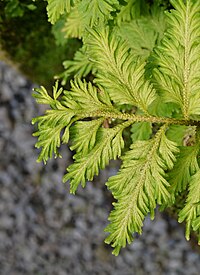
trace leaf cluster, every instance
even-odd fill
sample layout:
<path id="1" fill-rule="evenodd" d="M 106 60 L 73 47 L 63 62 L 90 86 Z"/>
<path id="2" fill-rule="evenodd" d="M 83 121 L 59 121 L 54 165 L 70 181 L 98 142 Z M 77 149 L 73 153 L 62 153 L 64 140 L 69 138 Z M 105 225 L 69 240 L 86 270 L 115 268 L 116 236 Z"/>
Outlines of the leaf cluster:
<path id="1" fill-rule="evenodd" d="M 75 53 L 74 61 L 65 61 L 65 79 L 74 74 L 74 78 L 70 83 L 70 88 L 60 88 L 57 81 L 51 97 L 43 86 L 33 94 L 39 104 L 46 104 L 50 107 L 44 115 L 33 119 L 33 123 L 37 123 L 37 131 L 33 134 L 39 138 L 35 146 L 42 149 L 38 159 L 46 162 L 49 158 L 58 156 L 61 143 L 70 143 L 70 149 L 75 152 L 74 163 L 69 166 L 63 178 L 63 182 L 70 181 L 70 193 L 75 193 L 80 183 L 84 187 L 88 181 L 92 181 L 95 175 L 108 164 L 111 159 L 121 158 L 122 164 L 117 174 L 108 179 L 106 185 L 116 200 L 109 218 L 109 224 L 105 229 L 109 234 L 105 241 L 114 247 L 113 254 L 118 255 L 120 248 L 133 241 L 134 233 L 141 234 L 144 220 L 149 213 L 153 220 L 156 206 L 171 207 L 182 193 L 187 194 L 185 204 L 179 212 L 179 222 L 186 221 L 186 238 L 189 239 L 191 230 L 195 231 L 200 243 L 200 183 L 199 157 L 200 131 L 199 125 L 200 113 L 200 75 L 198 70 L 200 62 L 200 1 L 187 0 L 167 1 L 141 1 L 129 0 L 123 1 L 98 0 L 62 1 L 48 0 L 47 10 L 50 22 L 54 24 L 62 16 L 66 21 L 63 31 L 67 37 L 75 37 L 82 39 L 83 47 Z M 125 138 L 128 134 L 131 144 L 129 149 L 125 148 Z"/>

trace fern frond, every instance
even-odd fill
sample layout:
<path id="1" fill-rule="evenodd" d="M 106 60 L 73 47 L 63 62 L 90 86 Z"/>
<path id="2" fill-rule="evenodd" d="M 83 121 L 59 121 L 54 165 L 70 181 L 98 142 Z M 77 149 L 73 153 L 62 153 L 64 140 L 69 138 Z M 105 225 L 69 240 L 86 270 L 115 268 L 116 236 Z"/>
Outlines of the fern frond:
<path id="1" fill-rule="evenodd" d="M 88 114 L 93 112 L 104 111 L 110 111 L 117 112 L 117 111 L 113 106 L 108 95 L 107 94 L 104 90 L 100 90 L 91 84 L 91 82 L 88 83 L 84 80 L 83 82 L 79 79 L 74 80 L 76 81 L 71 81 L 71 88 L 70 92 L 66 91 L 64 91 L 64 95 L 62 99 L 62 103 L 63 105 L 68 107 L 68 108 L 76 110 L 80 113 L 84 111 Z"/>
<path id="2" fill-rule="evenodd" d="M 33 124 L 38 123 L 38 131 L 33 135 L 38 137 L 38 141 L 35 146 L 38 148 L 42 147 L 41 153 L 38 158 L 38 162 L 43 160 L 45 162 L 55 154 L 55 156 L 58 156 L 57 148 L 60 147 L 61 139 L 61 131 L 65 128 L 62 138 L 63 143 L 67 143 L 69 139 L 69 129 L 72 124 L 77 120 L 82 118 L 95 117 L 100 113 L 111 112 L 118 113 L 112 105 L 108 97 L 104 91 L 98 91 L 98 89 L 92 86 L 91 83 L 82 82 L 81 80 L 77 79 L 77 81 L 71 82 L 71 91 L 63 91 L 63 88 L 58 89 L 58 81 L 53 88 L 53 92 L 52 97 L 48 94 L 45 88 L 35 89 L 35 93 L 33 95 L 36 99 L 38 103 L 43 104 L 48 104 L 51 106 L 51 110 L 47 110 L 45 115 L 33 119 L 32 122 Z M 96 124 L 99 125 L 99 120 L 95 120 Z M 62 92 L 64 95 L 61 96 Z"/>
<path id="3" fill-rule="evenodd" d="M 125 41 L 123 41 L 114 35 L 109 33 L 109 29 L 104 27 L 90 31 L 90 35 L 86 43 L 89 47 L 88 54 L 93 62 L 98 71 L 95 81 L 98 84 L 104 87 L 108 92 L 112 100 L 118 104 L 131 104 L 138 107 L 146 114 L 148 114 L 148 106 L 152 103 L 155 98 L 155 92 L 152 86 L 148 81 L 144 79 L 144 70 L 145 62 L 135 59 Z"/>
<path id="4" fill-rule="evenodd" d="M 80 182 L 84 188 L 86 180 L 93 180 L 94 175 L 98 175 L 100 169 L 104 169 L 105 167 L 111 159 L 115 159 L 121 155 L 121 151 L 124 146 L 124 141 L 122 137 L 122 133 L 124 129 L 130 125 L 130 122 L 125 122 L 124 124 L 118 125 L 113 128 L 98 128 L 97 125 L 95 129 L 93 126 L 92 134 L 88 134 L 87 129 L 82 129 L 82 137 L 84 140 L 84 149 L 82 145 L 78 148 L 78 153 L 74 156 L 75 162 L 67 168 L 68 173 L 62 178 L 65 183 L 68 180 L 70 180 L 70 192 L 74 194 Z M 83 155 L 82 153 L 79 153 L 79 150 L 85 151 L 83 150 L 88 151 L 88 154 Z M 87 139 L 89 135 L 89 143 L 92 149 L 89 148 Z M 80 144 L 76 144 L 71 148 L 77 148 Z M 96 142 L 94 145 L 94 136 L 96 136 Z M 74 139 L 79 142 L 79 136 Z"/>
<path id="5" fill-rule="evenodd" d="M 112 18 L 111 12 L 115 11 L 119 4 L 117 0 L 83 0 L 85 1 L 80 1 L 72 10 L 69 15 L 66 22 L 64 30 L 66 35 L 66 37 L 72 37 L 81 38 L 86 27 L 93 27 L 95 23 L 100 22 L 105 22 L 110 19 Z"/>
<path id="6" fill-rule="evenodd" d="M 191 230 L 195 230 L 200 240 L 200 187 L 199 183 L 200 173 L 199 163 L 200 115 L 200 61 L 200 0 L 170 0 L 175 9 L 164 13 L 164 9 L 169 7 L 168 1 L 124 0 L 48 0 L 47 8 L 49 20 L 54 25 L 53 32 L 58 33 L 64 27 L 64 36 L 81 38 L 84 46 L 76 52 L 73 61 L 64 61 L 63 83 L 67 81 L 69 76 L 75 75 L 75 80 L 70 82 L 70 90 L 64 90 L 56 83 L 50 95 L 44 87 L 35 90 L 34 96 L 38 103 L 51 106 L 44 115 L 33 119 L 32 124 L 37 123 L 38 128 L 33 135 L 39 137 L 35 147 L 42 148 L 38 160 L 46 163 L 49 158 L 59 156 L 58 149 L 62 143 L 70 143 L 70 148 L 73 152 L 74 163 L 68 167 L 62 181 L 70 181 L 70 192 L 75 193 L 79 185 L 85 186 L 87 181 L 91 181 L 111 160 L 121 157 L 123 163 L 118 173 L 109 179 L 106 185 L 111 191 L 115 199 L 114 208 L 109 217 L 110 223 L 105 230 L 110 233 L 105 241 L 114 247 L 113 254 L 117 255 L 121 248 L 132 241 L 134 232 L 141 233 L 144 220 L 149 212 L 152 220 L 157 203 L 162 208 L 176 204 L 178 194 L 187 194 L 186 202 L 179 214 L 179 222 L 186 221 L 186 238 L 189 239 Z M 62 46 L 65 42 L 60 32 L 56 39 Z M 86 76 L 92 71 L 91 82 L 79 79 Z M 130 135 L 133 141 L 129 151 L 126 151 L 130 143 Z"/>
<path id="7" fill-rule="evenodd" d="M 60 17 L 60 16 L 66 12 L 67 13 L 69 13 L 75 1 L 73 0 L 47 0 L 48 3 L 47 8 L 47 12 L 49 20 L 53 25 Z"/>
<path id="8" fill-rule="evenodd" d="M 141 18 L 143 19 L 132 20 L 131 22 L 127 23 L 123 23 L 119 29 L 118 27 L 118 32 L 119 36 L 123 38 L 123 40 L 127 41 L 128 46 L 130 47 L 135 55 L 136 56 L 140 56 L 144 57 L 145 60 L 151 52 L 155 45 L 157 37 L 157 33 L 155 31 L 152 27 L 148 18 Z"/>
<path id="9" fill-rule="evenodd" d="M 107 183 L 108 188 L 112 191 L 114 198 L 118 200 L 117 202 L 113 204 L 115 208 L 111 213 L 109 219 L 110 223 L 106 229 L 110 234 L 105 241 L 107 243 L 111 243 L 114 248 L 113 254 L 117 255 L 122 247 L 126 246 L 126 242 L 130 243 L 133 239 L 132 233 L 136 232 L 141 233 L 144 218 L 150 211 L 152 219 L 154 216 L 154 210 L 156 206 L 156 202 L 160 204 L 168 200 L 169 196 L 167 189 L 169 184 L 165 179 L 165 171 L 173 166 L 172 162 L 175 161 L 175 155 L 178 150 L 175 143 L 169 141 L 165 135 L 167 125 L 164 124 L 153 139 L 146 141 L 138 141 L 133 144 L 130 151 L 123 157 L 123 162 L 122 167 L 118 174 L 110 178 Z"/>
<path id="10" fill-rule="evenodd" d="M 62 109 L 62 106 L 59 100 L 58 100 L 60 96 L 63 92 L 63 88 L 58 88 L 58 81 L 56 81 L 55 86 L 53 86 L 52 96 L 49 95 L 46 89 L 42 86 L 40 88 L 36 88 L 35 87 L 34 92 L 32 95 L 36 100 L 37 103 L 41 104 L 45 104 L 49 105 L 52 109 Z"/>
<path id="11" fill-rule="evenodd" d="M 68 133 L 69 129 L 67 128 L 69 125 L 70 121 L 74 114 L 73 112 L 70 112 L 65 109 L 63 110 L 48 110 L 44 116 L 33 119 L 33 123 L 38 123 L 38 131 L 33 134 L 33 136 L 38 136 L 38 141 L 35 145 L 36 149 L 42 147 L 42 149 L 38 158 L 38 162 L 42 161 L 43 160 L 45 164 L 50 157 L 51 159 L 54 153 L 55 157 L 60 156 L 57 149 L 60 147 L 61 143 L 61 131 L 66 127 L 63 137 L 63 141 L 68 142 L 68 138 L 65 137 L 70 135 Z"/>
<path id="12" fill-rule="evenodd" d="M 38 136 L 38 141 L 35 145 L 36 149 L 42 147 L 42 149 L 38 158 L 38 162 L 43 160 L 45 164 L 48 159 L 55 155 L 55 157 L 59 156 L 58 150 L 56 150 L 60 147 L 61 139 L 61 131 L 65 128 L 63 136 L 63 141 L 67 143 L 69 135 L 68 132 L 69 131 L 68 127 L 71 119 L 75 114 L 72 109 L 71 111 L 62 105 L 58 99 L 63 91 L 63 88 L 58 89 L 58 83 L 57 81 L 53 89 L 53 93 L 52 98 L 48 93 L 44 87 L 38 88 L 40 89 L 35 89 L 35 93 L 33 95 L 36 99 L 39 104 L 47 104 L 51 106 L 52 110 L 47 110 L 45 115 L 34 118 L 32 121 L 33 124 L 38 123 L 38 131 L 33 134 L 34 136 Z"/>
<path id="13" fill-rule="evenodd" d="M 168 102 L 173 102 L 180 106 L 183 115 L 186 120 L 192 117 L 200 114 L 200 101 L 198 80 L 200 79 L 199 63 L 200 49 L 200 6 L 198 1 L 194 2 L 189 0 L 185 1 L 181 0 L 175 1 L 173 0 L 172 3 L 176 10 L 172 10 L 168 15 L 168 29 L 163 39 L 161 47 L 158 47 L 155 51 L 155 62 L 157 67 L 154 71 L 154 76 L 155 86 L 159 91 L 167 103 Z"/>
<path id="14" fill-rule="evenodd" d="M 63 65 L 65 69 L 64 73 L 62 75 L 63 80 L 62 84 L 64 84 L 68 78 L 69 76 L 74 75 L 75 78 L 80 78 L 85 77 L 94 69 L 86 53 L 86 49 L 84 45 L 81 49 L 76 52 L 73 60 L 67 60 L 63 62 Z"/>
<path id="15" fill-rule="evenodd" d="M 74 126 L 72 127 L 71 132 L 73 144 L 70 148 L 72 150 L 76 150 L 77 153 L 81 153 L 81 155 L 85 155 L 89 153 L 95 145 L 97 137 L 97 133 L 101 125 L 103 124 L 104 118 L 99 118 L 101 119 L 98 119 L 90 121 L 80 121 L 76 122 Z"/>
<path id="16" fill-rule="evenodd" d="M 189 184 L 189 192 L 187 198 L 186 203 L 183 209 L 180 211 L 179 216 L 179 222 L 187 221 L 186 222 L 186 231 L 185 236 L 186 234 L 186 239 L 189 240 L 190 238 L 190 234 L 192 229 L 199 232 L 200 234 L 200 186 L 199 182 L 200 176 L 200 170 L 199 167 L 197 171 L 191 178 Z"/>
<path id="17" fill-rule="evenodd" d="M 132 50 L 135 56 L 140 56 L 146 59 L 152 51 L 155 46 L 160 44 L 160 41 L 163 36 L 164 32 L 166 28 L 166 24 L 164 14 L 164 9 L 158 6 L 158 4 L 154 4 L 149 15 L 144 17 L 135 18 L 134 20 L 129 20 L 129 22 L 123 22 L 120 26 L 116 28 L 119 35 L 123 40 L 127 41 L 128 45 Z"/>
<path id="18" fill-rule="evenodd" d="M 118 14 L 117 15 L 116 19 L 115 19 L 118 26 L 122 26 L 120 25 L 124 22 L 128 22 L 137 17 L 140 15 L 140 9 L 138 5 L 139 2 L 141 1 L 131 0 L 126 0 L 127 4 L 125 6 L 121 6 L 121 8 Z"/>
<path id="19" fill-rule="evenodd" d="M 195 174 L 198 169 L 198 163 L 197 159 L 199 151 L 199 146 L 198 144 L 194 146 L 181 146 L 179 147 L 180 151 L 173 169 L 168 174 L 169 178 L 168 180 L 170 184 L 170 188 L 169 190 L 171 194 L 171 199 L 173 203 L 175 199 L 175 197 L 179 192 L 181 192 L 185 191 L 187 187 L 190 180 L 191 176 Z"/>

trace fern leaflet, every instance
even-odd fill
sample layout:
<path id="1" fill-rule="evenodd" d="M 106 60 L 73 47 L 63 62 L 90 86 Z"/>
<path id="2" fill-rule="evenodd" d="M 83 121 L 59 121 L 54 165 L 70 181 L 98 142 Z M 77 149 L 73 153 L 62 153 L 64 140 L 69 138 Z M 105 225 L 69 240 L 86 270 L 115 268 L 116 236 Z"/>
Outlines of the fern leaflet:
<path id="1" fill-rule="evenodd" d="M 83 35 L 86 27 L 91 26 L 89 27 L 93 27 L 95 23 L 100 22 L 104 22 L 112 18 L 111 13 L 115 11 L 119 4 L 117 0 L 83 0 L 85 1 L 80 1 L 72 10 L 70 14 L 67 19 L 64 30 L 66 34 L 67 37 L 74 37 L 81 38 Z"/>
<path id="2" fill-rule="evenodd" d="M 199 65 L 200 45 L 200 6 L 197 0 L 196 4 L 189 0 L 185 3 L 181 0 L 177 1 L 171 1 L 176 10 L 172 10 L 168 15 L 168 21 L 169 27 L 163 39 L 161 47 L 158 47 L 155 52 L 155 62 L 158 67 L 154 70 L 155 86 L 161 93 L 166 102 L 173 102 L 180 106 L 183 115 L 185 119 L 189 119 L 190 116 L 196 118 L 200 113 L 199 105 L 200 107 L 199 85 L 196 83 L 200 76 L 199 70 L 197 69 Z"/>
<path id="3" fill-rule="evenodd" d="M 135 59 L 125 41 L 123 41 L 110 33 L 108 28 L 102 28 L 90 31 L 90 35 L 86 43 L 89 47 L 89 51 L 88 53 L 98 71 L 96 80 L 94 81 L 104 87 L 108 92 L 113 101 L 119 104 L 131 104 L 138 107 L 146 114 L 148 114 L 148 106 L 152 103 L 155 98 L 155 92 L 149 82 L 143 78 L 145 62 Z"/>
<path id="4" fill-rule="evenodd" d="M 84 188 L 86 180 L 93 180 L 94 175 L 98 175 L 99 169 L 104 169 L 105 167 L 111 159 L 115 159 L 121 155 L 121 151 L 124 146 L 124 142 L 122 136 L 122 131 L 131 124 L 130 122 L 126 122 L 122 124 L 117 126 L 111 129 L 107 128 L 101 128 L 93 133 L 89 140 L 90 145 L 94 134 L 97 136 L 97 141 L 95 145 L 88 153 L 84 155 L 79 152 L 74 156 L 75 160 L 74 164 L 70 165 L 67 170 L 68 172 L 63 179 L 64 182 L 70 179 L 71 190 L 70 188 L 71 193 L 75 193 L 75 192 L 80 182 Z M 84 137 L 88 136 L 86 132 Z M 84 143 L 87 143 L 86 138 Z"/>
<path id="5" fill-rule="evenodd" d="M 136 141 L 131 147 L 131 151 L 127 152 L 123 159 L 124 162 L 120 171 L 116 176 L 111 177 L 107 183 L 108 188 L 112 191 L 114 198 L 118 200 L 117 203 L 114 203 L 115 208 L 111 213 L 109 219 L 111 223 L 107 226 L 106 231 L 110 232 L 110 235 L 104 240 L 108 243 L 111 243 L 114 248 L 113 254 L 118 255 L 120 248 L 126 246 L 126 240 L 129 244 L 133 239 L 132 234 L 135 232 L 141 233 L 143 221 L 148 212 L 150 212 L 153 219 L 154 215 L 154 210 L 157 202 L 161 204 L 169 199 L 169 194 L 166 188 L 170 185 L 165 179 L 165 170 L 172 167 L 175 160 L 176 160 L 174 155 L 178 150 L 175 143 L 169 141 L 165 135 L 167 125 L 164 124 L 153 139 L 146 141 Z"/>
<path id="6" fill-rule="evenodd" d="M 48 3 L 47 8 L 47 12 L 49 19 L 49 20 L 53 25 L 60 17 L 60 16 L 66 12 L 69 13 L 75 1 L 71 0 L 47 0 Z"/>
<path id="7" fill-rule="evenodd" d="M 200 186 L 199 182 L 200 174 L 200 169 L 198 169 L 196 173 L 192 176 L 190 181 L 189 184 L 189 193 L 186 202 L 185 207 L 180 211 L 179 216 L 179 222 L 183 222 L 185 219 L 186 223 L 186 239 L 189 240 L 190 238 L 190 233 L 193 226 L 193 228 L 196 232 L 197 230 L 199 235 L 200 231 L 200 224 L 199 220 L 200 216 Z"/>

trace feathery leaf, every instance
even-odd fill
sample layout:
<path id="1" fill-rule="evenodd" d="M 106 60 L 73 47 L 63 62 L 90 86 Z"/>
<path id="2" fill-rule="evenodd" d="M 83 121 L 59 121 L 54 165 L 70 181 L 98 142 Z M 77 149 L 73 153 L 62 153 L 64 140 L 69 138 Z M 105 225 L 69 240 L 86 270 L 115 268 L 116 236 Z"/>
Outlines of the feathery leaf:
<path id="1" fill-rule="evenodd" d="M 174 154 L 177 153 L 177 146 L 166 138 L 165 133 L 167 125 L 164 124 L 153 139 L 146 141 L 137 141 L 131 146 L 131 150 L 123 157 L 123 162 L 122 167 L 117 175 L 110 178 L 107 183 L 108 188 L 112 191 L 113 195 L 118 201 L 112 205 L 116 207 L 111 213 L 109 219 L 111 223 L 107 226 L 106 230 L 111 234 L 105 240 L 106 243 L 111 243 L 114 248 L 113 254 L 118 255 L 120 248 L 125 246 L 127 241 L 129 244 L 133 239 L 132 233 L 136 232 L 141 233 L 144 218 L 150 211 L 152 219 L 154 216 L 154 210 L 156 206 L 156 202 L 160 204 L 168 200 L 169 196 L 167 189 L 169 185 L 165 178 L 165 170 L 172 167 L 172 162 L 176 160 Z"/>
<path id="2" fill-rule="evenodd" d="M 87 139 L 88 137 L 87 128 L 82 130 L 82 137 L 84 140 L 84 149 L 82 145 L 78 148 L 78 153 L 74 156 L 75 162 L 67 168 L 68 173 L 63 177 L 63 181 L 65 182 L 70 179 L 70 192 L 74 194 L 80 182 L 84 188 L 86 180 L 93 180 L 94 175 L 98 175 L 100 169 L 104 169 L 105 167 L 111 159 L 115 159 L 121 155 L 121 151 L 124 146 L 124 142 L 122 137 L 122 133 L 124 129 L 130 125 L 130 122 L 125 122 L 110 129 L 108 128 L 93 128 L 93 133 L 90 135 L 89 140 L 90 145 L 92 145 L 90 150 L 88 147 L 88 143 Z M 79 153 L 80 150 L 86 150 L 88 153 L 84 155 Z M 94 135 L 97 135 L 95 146 L 93 141 Z M 73 148 L 77 148 L 80 144 L 76 144 Z M 80 139 L 77 137 L 77 142 Z"/>
<path id="3" fill-rule="evenodd" d="M 93 68 L 92 64 L 89 60 L 88 56 L 87 56 L 85 47 L 83 46 L 81 49 L 76 52 L 73 60 L 67 60 L 63 62 L 63 65 L 65 69 L 64 74 L 63 72 L 62 77 L 64 80 L 65 81 L 61 83 L 65 83 L 69 76 L 74 75 L 75 79 L 76 77 L 80 78 L 85 77 L 91 72 Z"/>
<path id="4" fill-rule="evenodd" d="M 197 158 L 199 150 L 199 145 L 194 145 L 196 146 L 183 146 L 179 147 L 180 151 L 173 169 L 170 171 L 168 180 L 170 184 L 170 192 L 172 196 L 171 198 L 174 203 L 175 196 L 180 192 L 185 191 L 192 175 L 194 175 L 198 169 L 198 163 Z"/>
<path id="5" fill-rule="evenodd" d="M 200 78 L 200 72 L 198 69 L 199 65 L 200 47 L 200 6 L 198 1 L 185 1 L 179 0 L 175 1 L 173 0 L 172 3 L 176 10 L 172 10 L 168 15 L 168 24 L 169 26 L 162 41 L 162 45 L 155 50 L 155 63 L 157 68 L 154 69 L 154 78 L 155 86 L 162 95 L 166 102 L 174 102 L 182 109 L 182 113 L 185 119 L 189 119 L 189 117 L 197 117 L 194 115 L 200 115 L 200 93 L 198 81 Z"/>
<path id="6" fill-rule="evenodd" d="M 189 193 L 184 208 L 180 211 L 179 216 L 179 222 L 187 221 L 186 222 L 186 239 L 189 240 L 192 227 L 194 226 L 193 230 L 200 231 L 200 227 L 199 218 L 196 217 L 200 215 L 200 186 L 199 182 L 200 176 L 200 169 L 198 169 L 196 173 L 191 177 L 189 184 Z"/>
<path id="7" fill-rule="evenodd" d="M 72 10 L 67 19 L 64 30 L 66 34 L 66 37 L 74 37 L 81 38 L 87 26 L 88 27 L 92 27 L 98 22 L 105 22 L 110 19 L 112 18 L 111 12 L 115 11 L 119 4 L 117 0 L 83 0 L 85 1 L 80 1 Z"/>
<path id="8" fill-rule="evenodd" d="M 47 12 L 49 20 L 53 25 L 60 17 L 60 16 L 66 12 L 69 13 L 71 9 L 72 5 L 73 7 L 74 1 L 72 0 L 47 0 L 48 3 L 47 8 Z"/>
<path id="9" fill-rule="evenodd" d="M 148 106 L 152 103 L 155 98 L 155 93 L 152 87 L 148 81 L 144 79 L 144 69 L 145 63 L 139 60 L 136 60 L 126 43 L 113 34 L 110 35 L 108 27 L 94 29 L 90 31 L 90 35 L 86 43 L 89 48 L 88 52 L 95 65 L 98 70 L 97 77 L 95 80 L 96 83 L 104 87 L 108 92 L 112 100 L 118 104 L 131 104 L 141 109 L 144 113 L 148 114 Z"/>
<path id="10" fill-rule="evenodd" d="M 136 18 L 120 24 L 120 26 L 116 28 L 118 35 L 123 38 L 123 40 L 127 41 L 128 45 L 132 50 L 135 56 L 140 56 L 146 59 L 149 55 L 155 46 L 160 44 L 160 41 L 163 36 L 164 32 L 166 28 L 166 24 L 164 14 L 164 8 L 159 7 L 158 3 L 154 3 L 153 7 L 151 8 L 151 12 L 148 16 Z M 128 7 L 132 2 L 131 0 L 124 8 Z M 134 1 L 135 5 L 132 7 L 138 6 L 135 4 L 141 1 Z M 131 12 L 130 6 L 128 11 Z M 119 14 L 116 18 L 118 19 Z"/>

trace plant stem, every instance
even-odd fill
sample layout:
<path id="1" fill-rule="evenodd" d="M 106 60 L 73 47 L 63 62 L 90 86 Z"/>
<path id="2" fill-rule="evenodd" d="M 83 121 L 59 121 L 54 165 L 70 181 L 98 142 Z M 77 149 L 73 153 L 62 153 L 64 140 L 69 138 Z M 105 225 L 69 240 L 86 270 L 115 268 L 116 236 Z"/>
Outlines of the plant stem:
<path id="1" fill-rule="evenodd" d="M 134 122 L 141 122 L 160 123 L 164 123 L 177 125 L 196 126 L 200 126 L 200 122 L 198 121 L 193 120 L 189 119 L 187 120 L 183 119 L 167 118 L 152 116 L 145 116 L 132 114 L 117 112 L 106 111 L 102 110 L 98 110 L 90 113 L 82 113 L 81 116 L 86 117 L 103 117 L 111 119 L 115 119 L 128 120 Z"/>

